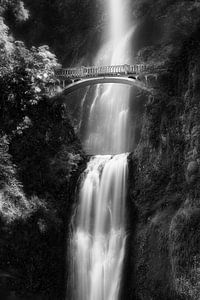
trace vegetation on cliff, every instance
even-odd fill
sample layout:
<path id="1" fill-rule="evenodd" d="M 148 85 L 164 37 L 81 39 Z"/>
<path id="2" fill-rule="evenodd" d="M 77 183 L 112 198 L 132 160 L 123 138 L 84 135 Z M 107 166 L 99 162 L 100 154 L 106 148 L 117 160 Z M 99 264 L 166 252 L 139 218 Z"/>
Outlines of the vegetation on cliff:
<path id="1" fill-rule="evenodd" d="M 139 51 L 138 55 L 138 59 L 147 62 L 156 63 L 170 61 L 172 57 L 177 56 L 183 45 L 194 31 L 195 31 L 199 24 L 200 10 L 200 5 L 199 1 L 193 0 L 188 1 L 180 0 L 158 0 L 154 1 L 148 0 L 137 0 L 133 2 L 133 10 L 139 24 L 136 30 L 135 38 L 136 50 Z"/>
<path id="2" fill-rule="evenodd" d="M 69 185 L 69 178 L 78 176 L 77 169 L 81 161 L 82 152 L 80 143 L 75 134 L 67 111 L 63 105 L 52 104 L 49 97 L 49 91 L 55 82 L 54 69 L 58 64 L 56 57 L 50 50 L 48 46 L 43 46 L 27 48 L 23 42 L 15 40 L 11 34 L 10 28 L 5 24 L 6 13 L 11 13 L 19 23 L 28 20 L 29 14 L 22 1 L 2 1 L 0 8 L 0 152 L 0 212 L 1 234 L 0 241 L 1 245 L 0 258 L 0 295 L 6 299 L 6 290 L 11 291 L 26 298 L 42 296 L 46 299 L 60 299 L 64 293 L 65 263 L 65 238 L 71 205 L 71 197 L 75 188 L 72 180 Z"/>
<path id="3" fill-rule="evenodd" d="M 103 18 L 102 9 L 103 2 L 100 0 L 55 0 L 57 1 L 39 0 L 32 1 L 30 0 L 24 0 L 24 5 L 28 10 L 29 14 L 29 18 L 23 18 L 24 22 L 19 22 L 19 18 L 16 19 L 16 13 L 11 4 L 9 6 L 5 15 L 6 20 L 10 26 L 15 37 L 24 40 L 28 46 L 34 45 L 39 46 L 47 43 L 56 54 L 64 65 L 75 65 L 80 59 L 84 57 L 85 61 L 89 61 L 93 58 L 91 53 L 97 51 L 100 40 L 100 34 L 99 33 L 102 29 Z"/>
<path id="4" fill-rule="evenodd" d="M 199 98 L 200 58 L 199 54 L 200 46 L 200 27 L 196 22 L 196 27 L 191 29 L 190 33 L 181 40 L 181 46 L 171 57 L 167 57 L 166 71 L 158 76 L 158 88 L 153 95 L 149 97 L 146 106 L 146 110 L 143 121 L 142 137 L 136 151 L 130 161 L 130 169 L 131 173 L 130 184 L 131 196 L 135 212 L 137 216 L 136 226 L 131 247 L 133 255 L 132 292 L 134 299 L 187 299 L 195 300 L 199 299 L 199 254 L 199 230 L 200 226 L 199 219 L 199 131 Z M 176 5 L 191 5 L 197 9 L 195 13 L 199 14 L 199 4 L 193 1 L 185 4 L 180 1 Z M 152 57 L 150 52 L 146 60 L 151 61 Z M 177 50 L 175 42 L 172 46 Z M 188 25 L 186 17 L 185 23 Z"/>

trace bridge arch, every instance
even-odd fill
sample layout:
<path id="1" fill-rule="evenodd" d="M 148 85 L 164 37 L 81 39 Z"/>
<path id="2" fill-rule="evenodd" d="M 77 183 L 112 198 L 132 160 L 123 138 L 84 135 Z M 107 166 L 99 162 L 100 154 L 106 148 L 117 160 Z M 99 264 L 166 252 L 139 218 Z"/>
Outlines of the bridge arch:
<path id="1" fill-rule="evenodd" d="M 146 91 L 151 91 L 151 89 L 146 86 L 143 82 L 136 79 L 135 77 L 131 76 L 129 77 L 97 77 L 85 79 L 81 79 L 74 82 L 65 86 L 63 84 L 63 89 L 62 94 L 66 95 L 70 94 L 78 89 L 93 85 L 109 83 L 117 84 L 121 84 L 131 86 L 135 86 L 141 89 L 148 90 Z"/>

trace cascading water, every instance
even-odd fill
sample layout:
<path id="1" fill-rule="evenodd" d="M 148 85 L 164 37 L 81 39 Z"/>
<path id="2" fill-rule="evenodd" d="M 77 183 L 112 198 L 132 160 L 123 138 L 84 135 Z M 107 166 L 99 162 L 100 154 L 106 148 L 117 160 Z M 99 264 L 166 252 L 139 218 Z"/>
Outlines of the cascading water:
<path id="1" fill-rule="evenodd" d="M 130 135 L 131 137 L 131 126 L 128 126 L 129 122 L 129 109 L 130 87 L 121 85 L 110 84 L 96 86 L 96 95 L 93 100 L 89 114 L 87 128 L 84 141 L 85 148 L 92 154 L 106 154 L 110 153 L 115 154 L 127 152 L 131 150 Z M 110 65 L 131 64 L 131 40 L 135 27 L 130 25 L 128 14 L 129 5 L 130 1 L 114 0 L 108 0 L 109 21 L 108 41 L 102 47 L 96 57 L 93 65 Z"/>
<path id="2" fill-rule="evenodd" d="M 128 170 L 127 163 L 127 153 L 130 149 L 129 140 L 129 128 L 128 124 L 129 116 L 129 88 L 127 87 L 109 84 L 105 86 L 98 85 L 96 89 L 94 98 L 90 108 L 86 139 L 84 145 L 93 154 L 99 154 L 91 158 L 91 159 L 82 177 L 79 194 L 79 204 L 73 221 L 74 227 L 71 242 L 71 268 L 72 294 L 71 298 L 74 300 L 115 300 L 119 299 L 120 284 L 121 279 L 126 237 L 125 226 L 125 207 L 127 174 Z M 95 61 L 95 65 L 121 64 L 130 63 L 129 56 L 130 42 L 134 29 L 129 24 L 127 14 L 129 0 L 107 0 L 108 4 L 109 18 L 110 22 L 109 28 L 108 41 L 100 50 Z M 85 102 L 86 96 L 85 94 L 82 104 Z"/>
<path id="3" fill-rule="evenodd" d="M 74 295 L 73 299 L 82 300 L 117 300 L 119 292 L 121 271 L 125 248 L 125 240 L 126 238 L 124 225 L 125 221 L 125 205 L 126 189 L 127 167 L 127 154 L 112 156 L 107 155 L 103 156 L 96 156 L 91 159 L 85 172 L 80 191 L 80 203 L 76 218 L 76 230 L 74 233 L 71 248 L 74 262 L 73 265 L 74 281 L 73 285 Z"/>

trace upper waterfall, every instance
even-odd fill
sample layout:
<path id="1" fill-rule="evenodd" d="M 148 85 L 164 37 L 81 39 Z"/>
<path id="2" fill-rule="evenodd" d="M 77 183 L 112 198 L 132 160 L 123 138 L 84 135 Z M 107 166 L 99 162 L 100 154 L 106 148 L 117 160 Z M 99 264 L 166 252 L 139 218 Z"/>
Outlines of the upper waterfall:
<path id="1" fill-rule="evenodd" d="M 86 126 L 84 141 L 84 146 L 87 152 L 94 154 L 118 154 L 131 151 L 132 142 L 130 142 L 132 133 L 132 129 L 129 125 L 130 118 L 129 113 L 129 106 L 130 92 L 131 88 L 126 86 L 109 84 L 97 86 L 94 94 Z M 130 23 L 129 8 L 130 1 L 116 0 L 109 0 L 106 5 L 106 9 L 108 10 L 108 27 L 104 33 L 106 40 L 98 52 L 94 60 L 94 64 L 99 66 L 103 65 L 132 64 L 131 40 L 136 26 Z M 88 93 L 88 97 L 91 97 L 91 93 Z"/>
<path id="2" fill-rule="evenodd" d="M 113 43 L 113 46 L 118 45 L 124 35 L 128 30 L 131 25 L 130 23 L 129 6 L 129 1 L 114 0 L 110 0 L 107 2 L 109 19 L 108 25 L 109 27 L 108 33 L 109 31 L 108 40 Z"/>

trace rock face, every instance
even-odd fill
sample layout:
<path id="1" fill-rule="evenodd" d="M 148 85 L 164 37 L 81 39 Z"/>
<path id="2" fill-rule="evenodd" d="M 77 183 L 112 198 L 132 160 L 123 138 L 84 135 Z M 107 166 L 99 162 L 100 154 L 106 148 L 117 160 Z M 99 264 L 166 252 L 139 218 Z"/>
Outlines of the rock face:
<path id="1" fill-rule="evenodd" d="M 198 300 L 200 293 L 200 192 L 199 164 L 200 160 L 200 119 L 199 115 L 200 107 L 200 91 L 199 87 L 200 69 L 200 43 L 199 38 L 200 29 L 198 28 L 183 45 L 180 54 L 173 58 L 166 73 L 158 78 L 160 88 L 147 103 L 141 140 L 134 154 L 130 156 L 129 166 L 130 170 L 130 180 L 129 199 L 136 219 L 132 233 L 132 237 L 129 246 L 131 248 L 129 262 L 132 266 L 129 275 L 132 279 L 128 281 L 128 288 L 130 292 L 126 299 L 149 300 L 179 300 Z"/>

